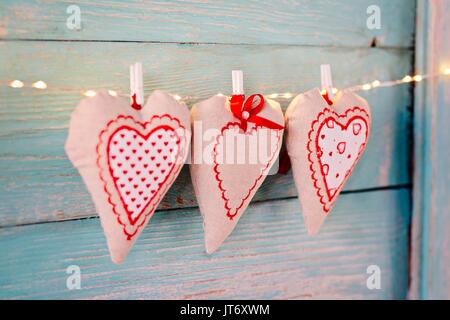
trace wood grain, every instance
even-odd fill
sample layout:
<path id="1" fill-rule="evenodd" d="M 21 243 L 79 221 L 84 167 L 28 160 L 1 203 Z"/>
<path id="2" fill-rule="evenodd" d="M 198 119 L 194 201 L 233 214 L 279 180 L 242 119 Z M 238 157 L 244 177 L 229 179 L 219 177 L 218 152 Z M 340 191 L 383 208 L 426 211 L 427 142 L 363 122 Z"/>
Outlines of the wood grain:
<path id="1" fill-rule="evenodd" d="M 448 194 L 450 179 L 448 172 L 450 161 L 450 131 L 448 123 L 450 116 L 450 77 L 437 77 L 417 85 L 415 93 L 414 120 L 414 134 L 415 144 L 414 163 L 414 198 L 413 214 L 411 275 L 412 281 L 410 288 L 409 297 L 417 299 L 450 299 L 450 236 L 449 232 L 450 220 L 450 200 Z M 419 73 L 441 73 L 445 67 L 449 68 L 450 46 L 448 39 L 450 28 L 450 22 L 448 18 L 450 11 L 450 2 L 446 1 L 418 1 L 418 34 L 416 62 Z"/>
<path id="2" fill-rule="evenodd" d="M 186 209 L 157 212 L 141 235 L 125 263 L 119 266 L 111 264 L 98 219 L 86 219 L 74 221 L 48 223 L 0 229 L 0 271 L 0 299 L 43 299 L 156 299 L 212 298 L 245 299 L 312 299 L 325 298 L 348 299 L 400 299 L 405 298 L 408 278 L 408 237 L 410 210 L 409 205 L 410 190 L 390 190 L 342 195 L 319 234 L 315 237 L 307 236 L 302 220 L 297 199 L 278 200 L 251 205 L 232 234 L 215 255 L 207 256 L 204 251 L 201 217 L 197 209 Z M 66 285 L 66 267 L 76 264 L 82 270 L 81 290 L 67 290 Z M 381 290 L 369 290 L 366 286 L 368 265 L 378 265 L 381 269 Z"/>
<path id="3" fill-rule="evenodd" d="M 0 39 L 28 39 L 134 41 L 257 44 L 299 44 L 303 45 L 369 47 L 375 39 L 377 45 L 387 47 L 412 47 L 414 38 L 415 0 L 366 0 L 350 1 L 346 0 L 282 1 L 209 0 L 205 1 L 109 1 L 82 1 L 72 2 L 49 0 L 44 1 L 30 0 L 10 0 L 0 2 Z M 79 5 L 81 12 L 81 30 L 72 30 L 67 27 L 66 22 L 70 15 L 66 13 L 67 7 L 72 4 Z M 372 5 L 378 6 L 381 14 L 381 28 L 372 30 L 367 27 L 367 8 Z"/>
<path id="4" fill-rule="evenodd" d="M 77 218 L 96 215 L 91 200 L 77 172 L 67 159 L 63 148 L 67 134 L 70 113 L 82 97 L 80 93 L 83 89 L 110 88 L 127 93 L 128 81 L 128 64 L 132 61 L 143 61 L 145 68 L 144 79 L 146 94 L 157 88 L 182 95 L 195 96 L 188 103 L 206 98 L 221 91 L 227 94 L 230 90 L 230 70 L 238 66 L 244 66 L 246 92 L 301 92 L 317 86 L 319 79 L 319 64 L 326 61 L 333 61 L 334 82 L 339 88 L 375 80 L 399 78 L 411 71 L 410 62 L 413 54 L 408 50 L 317 48 L 313 47 L 236 46 L 220 45 L 182 46 L 167 44 L 82 43 L 29 42 L 0 42 L 0 53 L 9 63 L 0 65 L 0 73 L 8 79 L 19 78 L 28 84 L 41 78 L 50 84 L 47 90 L 1 88 L 0 105 L 0 215 L 0 226 Z M 368 148 L 347 185 L 346 191 L 406 184 L 410 182 L 408 165 L 409 151 L 410 100 L 409 85 L 390 88 L 382 88 L 362 94 L 372 106 L 373 129 Z M 162 209 L 197 206 L 188 173 L 185 169 L 161 205 Z M 290 174 L 270 177 L 255 197 L 256 201 L 296 196 L 296 191 Z M 51 91 L 54 86 L 76 88 L 74 92 Z M 284 109 L 291 99 L 280 99 Z"/>

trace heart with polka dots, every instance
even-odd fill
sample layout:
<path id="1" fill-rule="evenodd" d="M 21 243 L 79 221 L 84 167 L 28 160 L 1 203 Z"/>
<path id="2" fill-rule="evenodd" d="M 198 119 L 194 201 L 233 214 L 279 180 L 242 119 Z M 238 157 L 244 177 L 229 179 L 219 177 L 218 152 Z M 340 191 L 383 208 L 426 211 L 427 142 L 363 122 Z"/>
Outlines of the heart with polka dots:
<path id="1" fill-rule="evenodd" d="M 184 160 L 186 145 L 184 128 L 177 119 L 167 115 L 153 117 L 149 122 L 142 123 L 129 116 L 119 116 L 116 120 L 109 123 L 107 128 L 102 132 L 98 149 L 99 153 L 99 165 L 106 190 L 109 196 L 109 201 L 114 207 L 114 212 L 118 215 L 118 219 L 128 239 L 132 238 L 153 213 L 157 205 L 180 170 Z"/>
<path id="2" fill-rule="evenodd" d="M 156 89 L 149 96 L 146 103 L 138 110 L 125 99 L 112 95 L 106 91 L 99 91 L 95 96 L 82 99 L 71 115 L 68 137 L 65 146 L 66 153 L 74 166 L 79 172 L 92 198 L 105 235 L 112 262 L 117 263 L 123 262 L 139 236 L 179 174 L 188 155 L 191 137 L 190 112 L 186 105 L 178 101 L 170 94 Z"/>
<path id="3" fill-rule="evenodd" d="M 369 125 L 370 121 L 369 116 L 365 110 L 357 107 L 353 107 L 341 115 L 328 108 L 324 109 L 313 123 L 308 135 L 309 139 L 307 147 L 309 152 L 308 159 L 310 163 L 311 176 L 313 180 L 325 212 L 329 211 L 333 202 L 341 190 L 345 182 L 351 174 L 355 166 L 366 146 L 369 134 Z"/>
<path id="4" fill-rule="evenodd" d="M 133 226 L 145 210 L 166 180 L 174 168 L 176 157 L 179 152 L 180 139 L 172 127 L 164 126 L 154 128 L 151 132 L 144 136 L 140 132 L 133 128 L 124 126 L 116 131 L 110 138 L 108 148 L 108 160 L 112 176 L 114 180 L 115 186 L 119 193 L 124 207 L 127 212 L 129 221 Z"/>

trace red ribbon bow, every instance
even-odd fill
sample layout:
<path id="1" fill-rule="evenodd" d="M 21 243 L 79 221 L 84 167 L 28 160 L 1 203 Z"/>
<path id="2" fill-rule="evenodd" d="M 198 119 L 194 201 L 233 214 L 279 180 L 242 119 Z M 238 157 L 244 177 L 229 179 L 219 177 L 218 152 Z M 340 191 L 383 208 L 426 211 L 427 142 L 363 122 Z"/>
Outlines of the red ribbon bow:
<path id="1" fill-rule="evenodd" d="M 280 130 L 284 128 L 284 127 L 270 120 L 261 117 L 257 115 L 263 108 L 264 104 L 264 97 L 260 94 L 253 94 L 245 100 L 245 95 L 232 95 L 230 102 L 230 108 L 234 116 L 239 119 L 241 123 L 241 127 L 244 132 L 247 130 L 247 126 L 248 122 L 254 123 L 258 126 L 262 126 L 267 128 Z M 259 101 L 258 105 L 253 108 L 253 102 L 256 97 L 258 97 Z"/>

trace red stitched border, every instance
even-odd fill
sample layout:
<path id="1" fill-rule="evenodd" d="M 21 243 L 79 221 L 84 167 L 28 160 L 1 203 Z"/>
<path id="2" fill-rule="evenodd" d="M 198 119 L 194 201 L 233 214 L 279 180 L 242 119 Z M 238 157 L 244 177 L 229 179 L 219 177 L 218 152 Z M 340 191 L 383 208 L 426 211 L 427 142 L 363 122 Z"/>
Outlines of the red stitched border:
<path id="1" fill-rule="evenodd" d="M 345 183 L 350 176 L 365 148 L 359 152 L 350 169 L 350 174 L 347 175 L 337 189 L 333 197 L 330 196 L 324 173 L 323 173 L 320 159 L 317 155 L 318 137 L 318 133 L 327 120 L 332 119 L 342 128 L 347 128 L 349 123 L 358 118 L 362 119 L 366 125 L 367 130 L 364 146 L 367 146 L 368 139 L 370 130 L 368 120 L 370 121 L 370 116 L 365 110 L 357 106 L 349 109 L 342 115 L 340 115 L 328 108 L 326 108 L 318 114 L 317 118 L 312 122 L 311 129 L 308 134 L 308 138 L 309 142 L 307 143 L 308 159 L 310 163 L 311 179 L 313 180 L 313 184 L 316 189 L 316 195 L 317 195 L 325 213 L 327 213 L 331 210 L 331 206 Z M 314 162 L 312 158 L 313 154 L 315 154 L 318 160 L 321 176 L 325 186 L 325 190 L 328 197 L 328 202 L 321 193 L 321 189 L 318 183 L 318 178 L 316 178 L 316 172 L 314 169 Z M 326 113 L 330 113 L 333 115 L 326 118 L 320 123 L 314 140 L 316 149 L 315 151 L 311 150 L 310 145 L 313 140 L 312 135 L 314 132 L 314 127 L 319 123 L 319 119 Z M 356 115 L 348 119 L 347 125 L 342 125 L 337 120 L 347 117 L 348 113 L 358 111 L 368 116 L 366 119 L 360 115 Z M 337 119 L 333 118 L 334 115 Z"/>
<path id="2" fill-rule="evenodd" d="M 176 165 L 175 161 L 173 165 L 166 177 L 163 181 L 159 183 L 160 188 L 157 190 L 147 202 L 135 219 L 132 218 L 131 214 L 128 209 L 121 194 L 120 194 L 116 179 L 114 179 L 113 172 L 111 167 L 110 158 L 109 159 L 111 141 L 114 135 L 119 131 L 123 129 L 127 129 L 133 131 L 146 140 L 150 137 L 149 136 L 157 130 L 162 129 L 170 130 L 176 135 L 178 143 L 177 144 L 177 158 L 180 151 L 180 138 L 174 129 L 168 125 L 164 125 L 158 126 L 154 128 L 147 134 L 145 136 L 135 129 L 126 125 L 123 126 L 119 127 L 109 136 L 109 140 L 107 146 L 107 159 L 110 175 L 113 180 L 120 199 L 125 210 L 127 214 L 131 225 L 135 226 L 134 225 L 151 202 L 155 197 L 161 188 L 162 185 L 167 181 L 170 176 Z M 149 122 L 145 123 L 149 125 Z"/>
<path id="3" fill-rule="evenodd" d="M 167 118 L 176 122 L 180 128 L 186 131 L 185 127 L 181 123 L 177 118 L 173 117 L 168 114 L 164 114 L 160 116 L 155 114 L 149 121 L 143 123 L 135 120 L 132 116 L 128 116 L 120 115 L 114 119 L 109 121 L 104 129 L 100 132 L 98 137 L 99 141 L 96 147 L 97 158 L 96 163 L 99 170 L 99 175 L 100 179 L 104 184 L 104 190 L 108 197 L 108 201 L 112 208 L 113 212 L 116 216 L 119 224 L 122 225 L 124 234 L 127 236 L 127 240 L 131 240 L 135 236 L 139 230 L 145 223 L 147 221 L 147 217 L 151 216 L 154 212 L 155 204 L 158 203 L 163 195 L 160 193 L 158 200 L 153 203 L 153 207 L 148 213 L 142 223 L 138 225 L 133 233 L 128 233 L 126 228 L 127 224 L 121 221 L 121 217 L 119 212 L 117 212 L 116 205 L 112 200 L 112 194 L 108 191 L 106 179 L 103 178 L 102 173 L 102 169 L 100 164 L 101 156 L 99 150 L 103 142 L 102 137 L 103 134 L 108 131 L 108 128 L 111 124 L 116 123 L 121 119 L 126 120 L 128 119 L 140 126 L 145 130 L 145 127 L 149 124 L 155 119 L 160 118 L 158 119 Z M 172 178 L 173 180 L 181 169 L 183 167 L 179 165 L 179 167 Z M 120 193 L 118 192 L 116 184 L 115 186 L 117 191 L 120 199 L 121 199 Z M 128 214 L 128 212 L 124 206 L 122 200 L 122 205 Z M 181 153 L 177 153 L 177 157 L 179 157 Z M 155 191 L 155 195 L 159 192 L 160 188 L 157 193 Z M 169 173 L 168 177 L 171 175 Z"/>
<path id="4" fill-rule="evenodd" d="M 252 186 L 246 195 L 242 200 L 240 204 L 236 209 L 236 212 L 233 214 L 230 213 L 231 208 L 229 208 L 228 203 L 229 199 L 226 198 L 225 195 L 226 190 L 222 188 L 222 181 L 219 177 L 220 172 L 218 170 L 219 163 L 217 163 L 217 147 L 219 143 L 219 139 L 223 134 L 226 129 L 233 126 L 237 126 L 241 129 L 240 123 L 236 122 L 230 122 L 221 129 L 221 134 L 216 137 L 216 141 L 215 145 L 213 149 L 213 157 L 215 165 L 213 169 L 215 173 L 215 178 L 218 183 L 218 186 L 221 191 L 221 197 L 224 201 L 224 207 L 227 212 L 227 216 L 231 221 L 237 215 L 239 211 L 243 206 L 245 201 L 247 200 L 259 181 L 264 175 L 268 170 L 268 168 L 277 153 L 278 152 L 274 152 L 267 164 L 263 169 L 261 175 L 257 178 Z M 280 142 L 280 136 L 279 129 L 277 133 L 278 137 L 278 141 L 276 146 L 276 150 L 279 146 Z M 256 126 L 251 129 L 253 131 L 257 131 L 258 128 L 266 128 L 262 126 Z M 244 132 L 244 134 L 248 135 L 248 132 Z"/>

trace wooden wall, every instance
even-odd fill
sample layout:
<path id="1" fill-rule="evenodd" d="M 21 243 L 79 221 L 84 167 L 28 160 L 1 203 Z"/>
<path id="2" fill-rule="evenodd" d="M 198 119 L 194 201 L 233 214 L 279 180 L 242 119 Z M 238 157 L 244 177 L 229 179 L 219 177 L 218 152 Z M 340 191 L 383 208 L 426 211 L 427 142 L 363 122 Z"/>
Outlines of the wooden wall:
<path id="1" fill-rule="evenodd" d="M 117 267 L 110 262 L 104 237 L 91 200 L 77 172 L 68 161 L 63 149 L 70 114 L 86 89 L 113 89 L 124 93 L 129 90 L 128 65 L 136 61 L 143 61 L 145 94 L 157 88 L 190 98 L 188 104 L 220 92 L 230 93 L 231 69 L 244 70 L 246 92 L 287 92 L 298 93 L 320 85 L 320 63 L 331 63 L 335 85 L 340 88 L 377 80 L 399 79 L 413 71 L 416 2 L 410 0 L 224 1 L 79 1 L 83 28 L 77 31 L 66 28 L 66 7 L 73 2 L 24 0 L 0 2 L 0 182 L 0 298 L 118 298 L 225 298 L 272 299 L 363 298 L 376 299 L 405 298 L 408 288 L 409 235 L 411 212 L 412 89 L 408 84 L 360 93 L 372 104 L 373 130 L 367 149 L 337 204 L 317 237 L 306 236 L 291 174 L 269 176 L 234 232 L 217 253 L 207 257 L 204 251 L 202 226 L 188 172 L 184 170 L 160 206 L 124 264 Z M 82 290 L 66 289 L 66 268 L 70 265 L 79 265 L 82 273 Z M 366 286 L 368 265 L 378 265 L 381 269 L 382 288 L 370 291 Z M 381 8 L 381 30 L 368 30 L 366 8 L 374 4 Z M 12 79 L 19 79 L 28 84 L 37 80 L 47 81 L 49 89 L 41 91 L 32 88 L 14 89 L 5 85 Z M 280 102 L 285 109 L 290 100 L 281 98 Z M 68 91 L 52 90 L 54 86 L 72 89 Z"/>
<path id="2" fill-rule="evenodd" d="M 411 248 L 412 248 L 410 297 L 425 299 L 450 299 L 450 236 L 449 232 L 450 220 L 450 201 L 448 194 L 450 179 L 449 170 L 450 160 L 450 130 L 448 124 L 450 117 L 450 77 L 434 77 L 418 85 L 415 91 L 414 118 L 414 135 L 415 145 L 414 156 L 415 162 L 414 166 L 413 221 Z M 450 11 L 450 2 L 445 0 L 426 1 L 420 0 L 418 4 L 416 56 L 416 67 L 418 73 L 442 74 L 445 69 L 450 67 L 450 45 L 449 41 L 450 27 L 449 15 Z"/>

